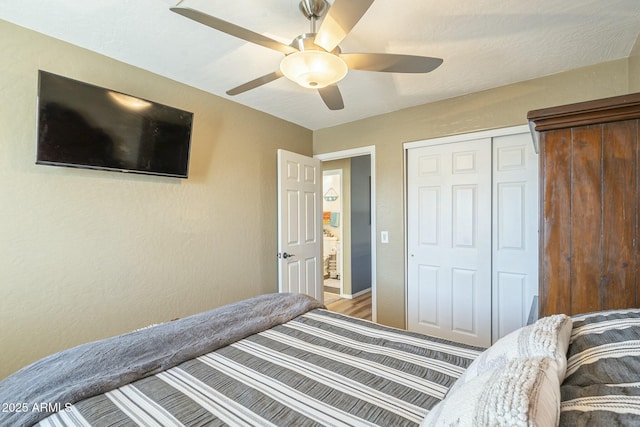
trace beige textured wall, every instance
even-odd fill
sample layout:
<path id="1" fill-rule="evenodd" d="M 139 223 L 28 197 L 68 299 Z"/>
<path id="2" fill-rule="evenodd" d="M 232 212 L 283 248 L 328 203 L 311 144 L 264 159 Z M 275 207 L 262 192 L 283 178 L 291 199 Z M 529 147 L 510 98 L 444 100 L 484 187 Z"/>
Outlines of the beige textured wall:
<path id="1" fill-rule="evenodd" d="M 191 314 L 262 293 L 277 292 L 276 237 L 276 148 L 312 155 L 312 132 L 273 117 L 25 29 L 0 20 L 0 224 L 0 378 L 41 357 L 63 348 Z M 195 112 L 189 180 L 34 165 L 37 70 L 42 69 Z"/>
<path id="2" fill-rule="evenodd" d="M 407 109 L 314 132 L 314 155 L 370 145 L 376 145 L 376 208 L 377 230 L 389 230 L 389 244 L 380 244 L 379 236 L 376 243 L 377 259 L 377 310 L 379 322 L 398 327 L 405 327 L 405 297 L 404 186 L 403 143 L 461 133 L 526 124 L 526 115 L 529 110 L 628 93 L 629 84 L 628 69 L 628 60 L 624 59 L 482 92 Z"/>

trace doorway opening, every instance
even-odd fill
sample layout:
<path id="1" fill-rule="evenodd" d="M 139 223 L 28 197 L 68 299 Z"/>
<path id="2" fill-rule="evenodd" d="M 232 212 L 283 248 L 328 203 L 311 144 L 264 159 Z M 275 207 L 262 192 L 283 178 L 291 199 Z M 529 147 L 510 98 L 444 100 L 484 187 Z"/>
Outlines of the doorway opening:
<path id="1" fill-rule="evenodd" d="M 328 170 L 323 167 L 323 259 L 324 301 L 325 305 L 331 304 L 339 299 L 343 298 L 344 292 L 342 285 L 343 281 L 342 266 L 342 244 L 344 240 L 343 231 L 343 210 L 344 192 L 342 182 L 343 169 L 334 169 Z"/>
<path id="2" fill-rule="evenodd" d="M 342 301 L 359 300 L 370 295 L 370 305 L 371 320 L 377 321 L 375 254 L 376 249 L 375 212 L 375 145 L 361 148 L 317 155 L 314 157 L 322 161 L 323 171 L 323 194 L 323 255 L 325 268 L 324 275 L 329 293 L 325 293 L 325 298 L 334 298 L 338 291 Z"/>

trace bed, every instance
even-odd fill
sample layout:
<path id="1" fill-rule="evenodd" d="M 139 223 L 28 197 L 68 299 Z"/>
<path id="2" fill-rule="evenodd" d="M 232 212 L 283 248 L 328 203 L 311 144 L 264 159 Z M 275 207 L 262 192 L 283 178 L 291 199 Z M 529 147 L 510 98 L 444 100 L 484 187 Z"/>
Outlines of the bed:
<path id="1" fill-rule="evenodd" d="M 267 294 L 200 314 L 69 349 L 38 361 L 0 382 L 0 425 L 80 426 L 133 425 L 153 426 L 252 425 L 304 426 L 523 425 L 571 425 L 639 425 L 638 363 L 640 310 L 599 313 L 572 319 L 563 315 L 549 316 L 506 336 L 487 350 L 387 327 L 327 311 L 315 299 L 299 294 Z"/>

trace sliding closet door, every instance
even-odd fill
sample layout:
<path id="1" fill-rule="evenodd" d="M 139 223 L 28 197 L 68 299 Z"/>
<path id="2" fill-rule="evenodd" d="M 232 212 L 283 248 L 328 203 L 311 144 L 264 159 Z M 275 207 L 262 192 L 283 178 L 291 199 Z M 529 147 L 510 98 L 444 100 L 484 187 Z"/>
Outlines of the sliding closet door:
<path id="1" fill-rule="evenodd" d="M 493 138 L 493 309 L 493 341 L 526 324 L 531 311 L 533 298 L 538 294 L 538 214 L 539 210 L 538 183 L 538 158 L 534 150 L 530 133 L 524 133 Z"/>
<path id="2" fill-rule="evenodd" d="M 407 148 L 407 322 L 411 330 L 471 344 L 487 346 L 497 339 L 526 324 L 538 289 L 538 160 L 528 128 L 498 129 L 494 134 L 469 135 L 412 143 Z"/>
<path id="3" fill-rule="evenodd" d="M 473 345 L 486 346 L 491 345 L 491 239 L 492 183 L 491 138 L 409 149 L 407 153 L 408 277 L 408 329 Z"/>

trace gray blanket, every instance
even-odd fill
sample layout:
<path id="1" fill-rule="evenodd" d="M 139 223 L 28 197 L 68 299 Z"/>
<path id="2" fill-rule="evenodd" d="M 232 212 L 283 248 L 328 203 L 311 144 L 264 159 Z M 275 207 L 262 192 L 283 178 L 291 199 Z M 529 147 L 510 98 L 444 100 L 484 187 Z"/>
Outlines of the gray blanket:
<path id="1" fill-rule="evenodd" d="M 33 424 L 51 414 L 42 405 L 63 409 L 65 404 L 76 402 L 171 368 L 185 361 L 202 355 L 246 337 L 286 322 L 312 309 L 322 307 L 320 303 L 311 297 L 300 294 L 267 294 L 171 322 L 99 341 L 85 344 L 51 355 L 21 370 L 0 382 L 0 403 L 10 408 L 18 408 L 27 410 L 0 412 L 0 426 L 21 426 Z"/>

